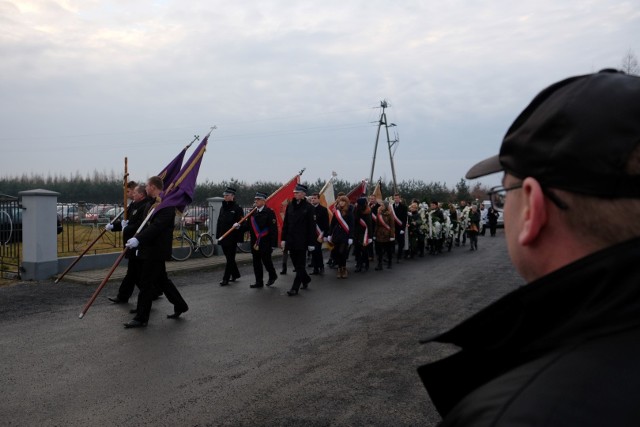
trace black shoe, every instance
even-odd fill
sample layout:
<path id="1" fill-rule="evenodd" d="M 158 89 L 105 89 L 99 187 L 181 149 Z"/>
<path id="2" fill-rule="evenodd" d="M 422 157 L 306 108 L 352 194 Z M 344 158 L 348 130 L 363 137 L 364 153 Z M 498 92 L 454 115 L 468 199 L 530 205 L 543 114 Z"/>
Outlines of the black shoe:
<path id="1" fill-rule="evenodd" d="M 229 281 L 227 280 L 223 280 L 219 283 L 221 287 L 222 286 L 226 286 L 229 285 Z"/>
<path id="2" fill-rule="evenodd" d="M 362 271 L 362 267 L 360 266 L 356 266 L 356 267 L 354 271 L 354 272 L 358 273 Z"/>
<path id="3" fill-rule="evenodd" d="M 384 269 L 383 268 L 382 265 L 377 265 L 374 269 L 375 271 L 379 271 Z"/>
<path id="4" fill-rule="evenodd" d="M 132 309 L 128 311 L 130 312 L 128 313 L 133 314 L 137 314 L 138 310 L 136 309 Z"/>
<path id="5" fill-rule="evenodd" d="M 264 285 L 261 283 L 254 283 L 256 284 L 252 284 L 251 283 L 250 288 L 262 288 Z"/>
<path id="6" fill-rule="evenodd" d="M 108 297 L 108 300 L 115 304 L 124 304 L 128 302 L 129 301 L 123 300 L 122 301 L 119 297 L 115 296 L 117 297 Z"/>
<path id="7" fill-rule="evenodd" d="M 138 328 L 145 327 L 147 326 L 147 322 L 143 322 L 134 319 L 126 323 L 124 323 L 124 327 L 128 329 L 129 328 Z"/>
<path id="8" fill-rule="evenodd" d="M 294 296 L 298 295 L 298 292 L 299 291 L 291 289 L 293 290 L 290 290 L 286 292 L 288 296 Z"/>
<path id="9" fill-rule="evenodd" d="M 320 275 L 320 271 L 316 269 L 314 269 L 313 272 L 309 273 L 311 275 Z"/>
<path id="10" fill-rule="evenodd" d="M 274 284 L 277 279 L 277 277 L 275 278 L 269 279 L 267 283 L 266 282 L 266 286 L 270 286 Z"/>
<path id="11" fill-rule="evenodd" d="M 234 282 L 242 276 L 237 275 L 239 276 L 231 277 L 231 279 L 229 279 L 229 282 Z"/>
<path id="12" fill-rule="evenodd" d="M 167 318 L 170 319 L 177 319 L 181 316 L 180 315 L 187 311 L 189 310 L 187 308 L 186 310 L 178 311 L 176 311 L 172 314 L 167 315 Z"/>
<path id="13" fill-rule="evenodd" d="M 282 275 L 286 275 L 287 273 L 287 271 L 285 270 L 283 270 L 279 273 Z"/>

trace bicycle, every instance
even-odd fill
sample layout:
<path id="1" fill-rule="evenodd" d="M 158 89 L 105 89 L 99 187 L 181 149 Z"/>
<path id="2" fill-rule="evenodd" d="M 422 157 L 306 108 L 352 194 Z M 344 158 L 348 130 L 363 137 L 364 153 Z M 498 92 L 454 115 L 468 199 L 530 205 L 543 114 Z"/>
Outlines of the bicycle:
<path id="1" fill-rule="evenodd" d="M 180 235 L 174 238 L 171 257 L 177 261 L 183 261 L 189 258 L 195 252 L 199 251 L 204 257 L 208 258 L 212 256 L 214 252 L 214 245 L 212 236 L 206 232 L 199 234 L 199 223 L 195 222 L 194 236 L 198 236 L 194 239 L 185 231 L 184 225 L 184 220 L 181 220 Z"/>

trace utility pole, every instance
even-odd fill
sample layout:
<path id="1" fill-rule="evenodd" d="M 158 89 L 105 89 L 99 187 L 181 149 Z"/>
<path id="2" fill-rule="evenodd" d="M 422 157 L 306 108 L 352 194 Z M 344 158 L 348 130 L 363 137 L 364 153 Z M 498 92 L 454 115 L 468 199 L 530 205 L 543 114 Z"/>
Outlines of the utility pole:
<path id="1" fill-rule="evenodd" d="M 381 128 L 384 126 L 386 133 L 389 155 L 391 166 L 394 193 L 398 192 L 392 148 L 399 140 L 396 135 L 396 139 L 392 141 L 389 134 L 389 127 L 394 127 L 397 125 L 393 123 L 387 123 L 387 119 L 385 110 L 388 108 L 388 103 L 383 99 L 380 104 L 382 110 L 378 124 L 378 128 L 376 138 L 374 149 L 369 182 L 373 182 L 373 179 L 375 164 L 380 132 Z"/>

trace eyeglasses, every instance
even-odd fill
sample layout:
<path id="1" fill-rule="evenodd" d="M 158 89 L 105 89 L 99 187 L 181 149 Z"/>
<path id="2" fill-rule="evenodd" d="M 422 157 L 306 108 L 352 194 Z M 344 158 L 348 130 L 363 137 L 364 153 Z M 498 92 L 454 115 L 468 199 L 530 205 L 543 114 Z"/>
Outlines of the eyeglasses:
<path id="1" fill-rule="evenodd" d="M 518 189 L 522 188 L 522 182 L 511 187 L 505 188 L 503 186 L 499 186 L 491 188 L 489 192 L 487 193 L 491 201 L 493 207 L 499 209 L 503 209 L 505 204 L 507 192 Z M 550 190 L 543 187 L 542 190 L 545 196 L 561 210 L 568 210 L 569 206 L 565 203 L 554 193 Z"/>
<path id="2" fill-rule="evenodd" d="M 489 192 L 487 193 L 491 201 L 493 207 L 499 209 L 503 209 L 506 201 L 507 192 L 518 189 L 522 188 L 522 183 L 506 188 L 502 186 L 498 186 L 491 188 Z"/>

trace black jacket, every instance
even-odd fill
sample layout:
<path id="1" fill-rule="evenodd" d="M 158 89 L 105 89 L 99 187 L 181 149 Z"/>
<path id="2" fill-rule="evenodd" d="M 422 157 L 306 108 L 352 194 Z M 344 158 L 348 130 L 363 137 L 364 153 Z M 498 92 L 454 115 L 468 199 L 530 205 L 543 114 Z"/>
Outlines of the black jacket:
<path id="1" fill-rule="evenodd" d="M 401 221 L 401 225 L 394 220 L 396 235 L 398 235 L 400 231 L 404 231 L 406 227 L 407 223 L 408 213 L 408 209 L 406 205 L 400 202 L 397 207 L 393 202 L 390 206 L 398 219 Z"/>
<path id="2" fill-rule="evenodd" d="M 315 222 L 317 226 L 323 234 L 323 237 L 328 237 L 329 231 L 329 220 L 328 209 L 320 204 L 314 207 L 312 206 L 314 210 Z M 316 237 L 317 235 L 317 229 L 316 231 Z"/>
<path id="3" fill-rule="evenodd" d="M 262 251 L 271 249 L 278 246 L 278 231 L 276 218 L 273 210 L 266 206 L 264 206 L 261 212 L 257 210 L 244 223 L 243 231 L 250 231 L 251 247 L 255 245 L 257 238 L 256 234 L 254 230 L 254 224 L 258 229 L 258 233 L 268 230 L 267 234 L 260 239 L 259 248 Z"/>
<path id="4" fill-rule="evenodd" d="M 122 229 L 122 220 L 114 221 L 113 226 L 113 231 L 122 231 L 123 243 L 125 243 L 134 236 L 138 229 L 142 225 L 150 206 L 153 202 L 153 198 L 146 198 L 140 201 L 130 203 L 127 209 L 128 226 Z M 131 258 L 135 257 L 136 250 L 130 250 L 125 254 L 126 258 Z"/>
<path id="5" fill-rule="evenodd" d="M 244 217 L 244 210 L 234 201 L 223 201 L 222 203 L 217 222 L 216 233 L 216 237 L 219 238 L 230 229 L 233 227 L 233 224 L 238 222 Z M 235 230 L 219 243 L 223 245 L 235 246 L 241 239 L 242 233 L 240 230 Z"/>
<path id="6" fill-rule="evenodd" d="M 638 366 L 640 355 L 640 237 L 606 249 L 577 261 L 512 292 L 451 330 L 429 341 L 455 344 L 462 350 L 442 360 L 420 367 L 418 371 L 436 407 L 444 418 L 443 426 L 463 425 L 486 426 L 636 426 L 640 425 L 640 370 Z"/>
<path id="7" fill-rule="evenodd" d="M 313 206 L 304 199 L 298 202 L 294 199 L 287 206 L 283 224 L 281 239 L 286 242 L 286 245 L 289 250 L 306 250 L 308 246 L 314 246 L 316 241 L 314 213 Z"/>
<path id="8" fill-rule="evenodd" d="M 137 252 L 139 258 L 143 259 L 166 260 L 171 260 L 173 233 L 175 222 L 175 207 L 167 207 L 156 211 L 140 233 L 136 237 L 140 244 Z"/>

